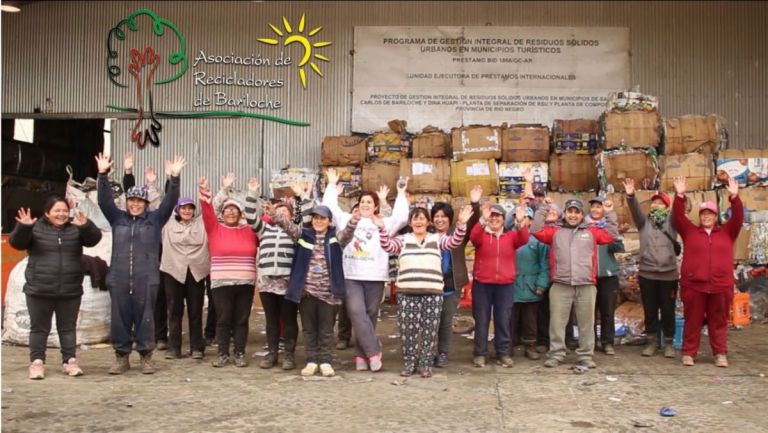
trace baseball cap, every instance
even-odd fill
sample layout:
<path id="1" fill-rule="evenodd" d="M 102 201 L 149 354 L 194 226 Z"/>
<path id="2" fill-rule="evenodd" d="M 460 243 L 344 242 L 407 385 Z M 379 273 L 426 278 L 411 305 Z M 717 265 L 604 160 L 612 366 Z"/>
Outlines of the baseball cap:
<path id="1" fill-rule="evenodd" d="M 718 212 L 718 209 L 716 204 L 712 201 L 707 201 L 702 203 L 701 203 L 699 207 L 699 213 L 703 212 L 704 211 L 710 211 L 716 214 L 717 216 Z"/>
<path id="2" fill-rule="evenodd" d="M 565 202 L 565 210 L 566 210 L 570 208 L 576 208 L 580 211 L 583 211 L 583 204 L 580 200 L 574 199 L 570 199 Z"/>
<path id="3" fill-rule="evenodd" d="M 490 209 L 491 213 L 496 213 L 501 215 L 502 217 L 506 215 L 506 211 L 505 211 L 504 207 L 499 204 L 493 204 Z"/>
<path id="4" fill-rule="evenodd" d="M 554 211 L 556 212 L 558 216 L 562 216 L 562 211 L 557 204 L 553 203 L 551 203 L 549 209 Z"/>
<path id="5" fill-rule="evenodd" d="M 191 198 L 187 197 L 181 197 L 177 202 L 176 207 L 175 205 L 174 211 L 178 214 L 181 207 L 187 205 L 192 205 L 193 207 L 197 207 L 196 206 L 194 202 Z"/>
<path id="6" fill-rule="evenodd" d="M 671 206 L 670 205 L 670 200 L 668 195 L 662 192 L 658 192 L 652 196 L 651 201 L 658 199 L 662 200 L 667 207 Z"/>
<path id="7" fill-rule="evenodd" d="M 222 204 L 221 209 L 222 213 L 228 206 L 235 206 L 239 211 L 241 213 L 243 212 L 243 208 L 241 203 L 238 201 L 234 199 L 228 199 Z"/>
<path id="8" fill-rule="evenodd" d="M 332 216 L 332 212 L 327 206 L 319 205 L 313 208 L 311 212 L 312 215 L 316 215 L 331 219 Z"/>
<path id="9" fill-rule="evenodd" d="M 148 195 L 147 191 L 143 188 L 138 186 L 133 186 L 126 191 L 126 199 L 137 198 L 148 202 Z"/>
<path id="10" fill-rule="evenodd" d="M 589 203 L 590 205 L 594 203 L 598 203 L 602 205 L 604 201 L 604 198 L 599 196 L 596 197 L 591 199 L 590 198 Z"/>

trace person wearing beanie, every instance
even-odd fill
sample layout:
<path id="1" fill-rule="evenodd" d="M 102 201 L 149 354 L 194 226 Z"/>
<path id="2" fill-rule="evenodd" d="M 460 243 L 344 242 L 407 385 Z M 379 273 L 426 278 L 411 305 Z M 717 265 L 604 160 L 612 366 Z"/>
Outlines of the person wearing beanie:
<path id="1" fill-rule="evenodd" d="M 175 217 L 170 219 L 162 231 L 163 244 L 160 268 L 164 282 L 168 313 L 168 347 L 165 359 L 178 359 L 182 357 L 181 345 L 182 341 L 182 324 L 185 304 L 188 312 L 188 319 L 190 354 L 193 359 L 202 359 L 205 347 L 202 320 L 206 280 L 210 273 L 210 257 L 207 236 L 203 221 L 200 215 L 195 215 L 196 205 L 190 197 L 181 197 L 174 208 Z"/>
<path id="2" fill-rule="evenodd" d="M 606 245 L 614 242 L 618 236 L 617 218 L 612 206 L 605 206 L 606 216 L 606 224 L 604 228 L 589 225 L 585 220 L 584 206 L 580 200 L 572 199 L 566 201 L 564 219 L 557 225 L 544 225 L 550 210 L 551 199 L 547 197 L 543 205 L 536 210 L 532 227 L 533 236 L 550 246 L 549 260 L 552 285 L 549 292 L 550 310 L 550 350 L 544 367 L 555 367 L 564 362 L 566 353 L 565 338 L 565 328 L 574 305 L 579 329 L 579 347 L 575 350 L 579 360 L 576 365 L 580 368 L 595 368 L 597 364 L 593 361 L 594 343 L 594 318 L 596 293 L 598 245 Z"/>
<path id="3" fill-rule="evenodd" d="M 678 236 L 670 208 L 670 199 L 664 192 L 655 193 L 651 199 L 650 210 L 647 215 L 643 213 L 636 198 L 634 180 L 629 178 L 624 181 L 627 203 L 634 222 L 638 229 L 640 238 L 639 283 L 644 313 L 645 333 L 648 339 L 647 344 L 641 353 L 645 356 L 654 356 L 658 348 L 658 332 L 660 327 L 663 333 L 663 355 L 668 358 L 675 358 L 676 354 L 673 345 L 675 329 L 675 305 L 677 297 L 679 274 L 675 246 Z"/>
<path id="4" fill-rule="evenodd" d="M 118 209 L 114 202 L 108 173 L 114 163 L 109 157 L 99 153 L 96 158 L 98 170 L 98 205 L 111 226 L 113 233 L 112 256 L 107 281 L 111 297 L 111 339 L 116 356 L 115 362 L 109 370 L 109 374 L 123 374 L 130 368 L 129 357 L 135 342 L 135 349 L 141 356 L 141 369 L 143 374 L 151 374 L 156 371 L 151 357 L 155 346 L 155 326 L 154 313 L 160 280 L 160 250 L 163 227 L 168 220 L 179 197 L 179 175 L 186 162 L 184 158 L 178 156 L 167 162 L 170 177 L 166 194 L 157 210 L 149 211 L 147 191 L 139 187 L 130 188 L 126 193 L 126 211 Z"/>
<path id="5" fill-rule="evenodd" d="M 732 212 L 731 218 L 723 224 L 718 224 L 718 209 L 716 204 L 710 201 L 702 203 L 699 208 L 700 225 L 695 225 L 685 216 L 687 183 L 686 177 L 675 177 L 674 184 L 676 194 L 672 212 L 674 223 L 683 241 L 683 254 L 680 283 L 681 291 L 680 295 L 684 308 L 684 326 L 681 362 L 685 366 L 693 366 L 699 349 L 701 330 L 706 320 L 708 328 L 709 339 L 715 366 L 720 367 L 728 367 L 727 355 L 728 351 L 727 343 L 728 321 L 734 290 L 735 279 L 733 274 L 734 244 L 740 232 L 744 219 L 743 205 L 738 195 L 739 191 L 738 182 L 733 178 L 729 178 L 727 190 Z"/>

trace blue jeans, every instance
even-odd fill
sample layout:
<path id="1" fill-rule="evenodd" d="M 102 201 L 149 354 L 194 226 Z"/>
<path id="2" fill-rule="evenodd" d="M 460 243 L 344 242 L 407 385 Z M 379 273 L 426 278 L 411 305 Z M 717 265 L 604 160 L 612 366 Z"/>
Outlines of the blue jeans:
<path id="1" fill-rule="evenodd" d="M 475 322 L 474 335 L 474 356 L 486 356 L 488 352 L 488 339 L 490 319 L 492 313 L 495 327 L 494 346 L 497 357 L 510 355 L 511 349 L 510 325 L 514 301 L 514 284 L 487 284 L 474 280 L 472 287 L 472 311 Z"/>

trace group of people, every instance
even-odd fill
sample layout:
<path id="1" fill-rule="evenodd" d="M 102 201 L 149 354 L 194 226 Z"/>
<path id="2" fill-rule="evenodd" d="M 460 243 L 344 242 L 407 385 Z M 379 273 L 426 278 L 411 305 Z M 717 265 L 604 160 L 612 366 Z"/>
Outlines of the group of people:
<path id="1" fill-rule="evenodd" d="M 233 194 L 234 174 L 227 174 L 215 196 L 206 178 L 199 178 L 197 201 L 179 194 L 179 174 L 187 162 L 181 156 L 166 162 L 165 196 L 153 210 L 146 185 L 126 188 L 124 210 L 116 206 L 108 176 L 114 161 L 101 154 L 95 157 L 98 168 L 98 204 L 113 231 L 112 253 L 107 283 L 111 297 L 111 341 L 116 355 L 109 374 L 122 374 L 130 369 L 129 354 L 139 352 L 141 373 L 154 374 L 153 352 L 156 348 L 155 317 L 159 286 L 164 287 L 169 328 L 166 359 L 182 358 L 181 322 L 186 304 L 189 326 L 189 355 L 195 359 L 204 359 L 202 313 L 207 285 L 210 289 L 209 316 L 214 315 L 217 352 L 212 367 L 247 367 L 246 349 L 253 298 L 257 290 L 266 318 L 267 353 L 258 366 L 294 370 L 300 318 L 307 361 L 300 374 L 333 376 L 334 328 L 340 308 L 345 312 L 355 334 L 354 361 L 356 371 L 380 371 L 383 367 L 382 344 L 375 330 L 389 272 L 390 255 L 397 255 L 397 314 L 402 345 L 402 376 L 432 377 L 433 367 L 447 367 L 453 320 L 463 288 L 470 282 L 464 247 L 471 242 L 476 250 L 471 282 L 474 325 L 473 366 L 483 368 L 488 362 L 489 324 L 493 318 L 496 362 L 505 368 L 513 366 L 513 344 L 523 343 L 526 357 L 538 360 L 541 342 L 549 344 L 545 367 L 555 367 L 566 361 L 566 334 L 574 319 L 578 329 L 577 368 L 595 368 L 595 316 L 600 315 L 600 347 L 606 355 L 614 355 L 614 313 L 619 283 L 615 253 L 624 251 L 612 202 L 597 196 L 586 205 L 575 198 L 565 202 L 562 210 L 543 193 L 533 194 L 531 175 L 519 205 L 509 214 L 500 204 L 481 204 L 483 189 L 472 187 L 469 204 L 455 212 L 449 203 L 435 203 L 431 210 L 420 207 L 409 209 L 406 178 L 398 182 L 394 206 L 388 205 L 389 188 L 363 192 L 349 213 L 339 207 L 339 175 L 332 167 L 326 170 L 327 186 L 320 202 L 311 200 L 313 185 L 300 182 L 293 185 L 294 199 L 266 200 L 259 197 L 260 183 L 251 177 L 243 202 Z M 674 357 L 675 303 L 679 286 L 685 317 L 682 365 L 694 365 L 705 320 L 716 365 L 727 367 L 727 322 L 733 290 L 733 245 L 744 219 L 736 181 L 728 184 L 732 217 L 719 225 L 717 204 L 706 202 L 699 207 L 700 226 L 686 217 L 686 179 L 676 178 L 674 205 L 665 193 L 654 194 L 649 213 L 641 210 L 631 178 L 624 182 L 627 201 L 640 235 L 640 283 L 648 344 L 641 354 L 652 357 L 659 346 L 657 336 L 661 322 L 664 357 Z M 75 328 L 82 293 L 82 249 L 99 243 L 102 232 L 63 198 L 53 196 L 44 207 L 43 218 L 34 219 L 28 209 L 20 209 L 9 243 L 30 253 L 24 289 L 31 320 L 29 378 L 42 379 L 45 373 L 45 346 L 55 311 L 61 344 L 63 372 L 74 377 L 83 373 L 77 362 Z M 681 249 L 683 256 L 680 271 L 676 262 Z"/>

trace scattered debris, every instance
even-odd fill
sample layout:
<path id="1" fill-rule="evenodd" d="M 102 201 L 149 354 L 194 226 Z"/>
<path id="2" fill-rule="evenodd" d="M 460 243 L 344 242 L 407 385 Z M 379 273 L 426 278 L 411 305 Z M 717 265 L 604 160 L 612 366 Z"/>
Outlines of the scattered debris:
<path id="1" fill-rule="evenodd" d="M 723 401 L 722 404 L 724 405 L 728 405 L 733 404 L 733 401 Z"/>
<path id="2" fill-rule="evenodd" d="M 653 425 L 651 422 L 643 420 L 639 420 L 635 419 L 636 420 L 632 420 L 633 426 L 636 427 L 643 428 L 652 427 Z"/>
<path id="3" fill-rule="evenodd" d="M 614 382 L 618 381 L 618 378 L 614 376 L 606 376 L 606 380 L 610 382 Z"/>
<path id="4" fill-rule="evenodd" d="M 608 400 L 615 402 L 621 402 L 622 400 L 621 398 L 613 397 L 609 397 Z"/>
<path id="5" fill-rule="evenodd" d="M 677 415 L 678 411 L 676 409 L 669 407 L 662 407 L 660 410 L 660 415 L 666 417 L 673 417 L 673 416 Z"/>

